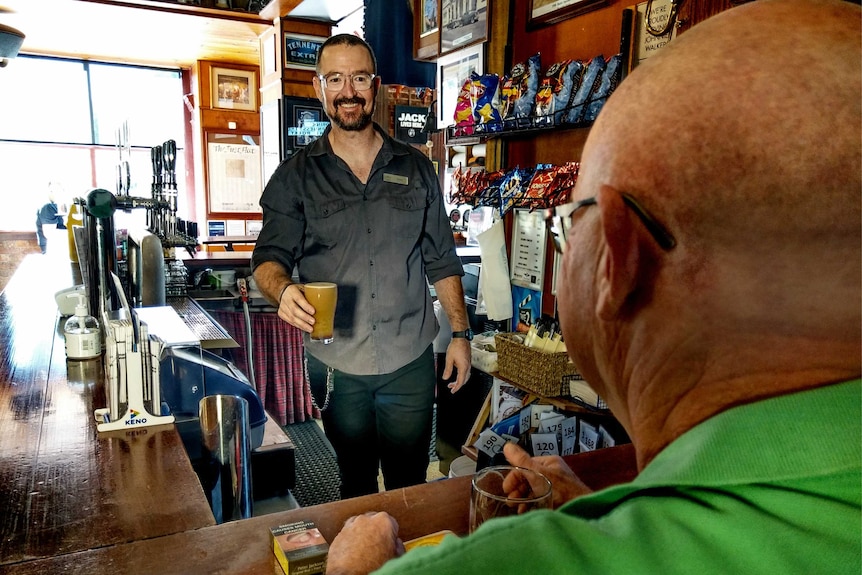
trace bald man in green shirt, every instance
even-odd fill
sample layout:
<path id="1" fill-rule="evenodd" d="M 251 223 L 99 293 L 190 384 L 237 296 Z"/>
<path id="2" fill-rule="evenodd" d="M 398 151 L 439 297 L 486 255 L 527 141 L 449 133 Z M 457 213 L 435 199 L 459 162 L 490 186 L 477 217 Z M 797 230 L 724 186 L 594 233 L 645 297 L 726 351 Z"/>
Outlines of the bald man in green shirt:
<path id="1" fill-rule="evenodd" d="M 610 98 L 589 134 L 571 204 L 557 210 L 562 254 L 558 306 L 570 357 L 629 433 L 636 451 L 639 475 L 630 483 L 591 493 L 559 458 L 531 457 L 511 443 L 504 450 L 511 463 L 543 470 L 553 481 L 556 509 L 485 522 L 472 536 L 446 538 L 438 547 L 415 549 L 398 559 L 397 523 L 385 512 L 352 517 L 332 543 L 327 573 L 337 575 L 377 572 L 384 574 L 699 574 L 703 573 L 858 574 L 862 571 L 862 464 L 862 395 L 860 391 L 862 336 L 862 137 L 862 79 L 859 5 L 831 0 L 759 0 L 726 11 L 690 29 L 636 69 Z"/>

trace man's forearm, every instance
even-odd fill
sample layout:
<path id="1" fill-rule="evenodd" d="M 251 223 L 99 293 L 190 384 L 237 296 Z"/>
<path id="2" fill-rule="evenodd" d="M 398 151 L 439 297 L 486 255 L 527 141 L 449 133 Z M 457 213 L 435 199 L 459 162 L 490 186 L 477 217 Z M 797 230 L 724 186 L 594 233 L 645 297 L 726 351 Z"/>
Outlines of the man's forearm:
<path id="1" fill-rule="evenodd" d="M 441 304 L 453 331 L 461 331 L 466 330 L 469 326 L 464 299 L 463 289 L 460 276 L 450 276 L 437 281 L 434 285 L 438 300 Z"/>
<path id="2" fill-rule="evenodd" d="M 291 276 L 280 263 L 272 261 L 267 261 L 256 267 L 253 275 L 259 291 L 272 303 L 278 307 L 280 304 L 280 298 L 285 288 L 292 283 Z"/>

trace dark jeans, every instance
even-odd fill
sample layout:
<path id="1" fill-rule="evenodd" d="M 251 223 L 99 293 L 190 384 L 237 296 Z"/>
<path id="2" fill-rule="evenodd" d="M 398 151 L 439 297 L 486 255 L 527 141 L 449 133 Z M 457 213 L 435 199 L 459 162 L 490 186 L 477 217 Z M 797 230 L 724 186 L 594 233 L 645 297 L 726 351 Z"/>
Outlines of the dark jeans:
<path id="1" fill-rule="evenodd" d="M 389 490 L 425 482 L 428 464 L 435 390 L 435 375 L 432 349 L 430 345 L 420 357 L 404 367 L 390 374 L 366 376 L 351 375 L 335 370 L 333 374 L 333 389 L 328 407 L 322 414 L 325 432 L 336 453 L 341 477 L 341 497 L 346 498 L 378 492 L 378 467 L 382 469 L 385 487 Z M 306 353 L 309 381 L 318 406 L 323 406 L 326 386 L 327 366 Z"/>

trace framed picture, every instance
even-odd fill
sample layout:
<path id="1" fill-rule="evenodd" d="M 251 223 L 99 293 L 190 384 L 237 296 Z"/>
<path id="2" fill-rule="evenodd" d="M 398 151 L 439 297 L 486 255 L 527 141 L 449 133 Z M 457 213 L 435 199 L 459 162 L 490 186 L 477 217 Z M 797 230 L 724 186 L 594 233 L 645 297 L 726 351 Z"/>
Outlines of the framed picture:
<path id="1" fill-rule="evenodd" d="M 675 38 L 678 32 L 678 27 L 674 25 L 667 26 L 669 21 L 676 18 L 673 0 L 655 0 L 651 2 L 642 2 L 623 11 L 623 19 L 621 39 L 621 47 L 629 49 L 628 58 L 628 71 L 632 70 L 649 57 L 653 55 Z M 662 35 L 656 35 L 656 32 L 666 32 Z M 624 37 L 628 31 L 628 38 Z"/>
<path id="2" fill-rule="evenodd" d="M 534 29 L 543 26 L 557 23 L 564 20 L 593 10 L 607 4 L 607 0 L 531 0 L 528 2 L 529 8 L 527 23 L 528 29 Z"/>
<path id="3" fill-rule="evenodd" d="M 453 125 L 458 96 L 461 88 L 472 72 L 483 74 L 484 58 L 484 44 L 478 44 L 447 55 L 438 59 L 437 63 L 438 101 L 438 112 L 437 117 L 439 129 L 443 130 L 448 126 Z"/>
<path id="4" fill-rule="evenodd" d="M 422 0 L 422 9 L 420 31 L 420 36 L 423 37 L 436 31 L 439 29 L 438 20 L 438 6 L 439 0 Z"/>
<path id="5" fill-rule="evenodd" d="M 327 38 L 300 34 L 289 32 L 284 34 L 283 40 L 284 66 L 286 68 L 309 70 L 314 71 L 316 66 L 318 51 Z"/>
<path id="6" fill-rule="evenodd" d="M 207 188 L 208 212 L 225 214 L 242 213 L 261 213 L 259 202 L 262 191 L 261 170 L 262 162 L 259 136 L 250 134 L 226 134 L 206 132 L 205 164 L 207 168 Z"/>
<path id="7" fill-rule="evenodd" d="M 288 159 L 301 148 L 309 144 L 322 135 L 329 123 L 328 119 L 325 114 L 321 103 L 316 98 L 306 98 L 284 97 L 283 102 L 282 141 L 282 160 Z"/>
<path id="8" fill-rule="evenodd" d="M 414 60 L 433 61 L 438 57 L 439 51 L 439 6 L 440 0 L 420 0 L 414 3 L 418 8 L 413 10 L 413 42 Z"/>
<path id="9" fill-rule="evenodd" d="M 440 15 L 440 55 L 485 41 L 488 35 L 488 7 L 491 2 L 464 2 L 460 0 L 442 0 Z"/>
<path id="10" fill-rule="evenodd" d="M 257 94 L 258 90 L 255 71 L 217 67 L 212 67 L 211 71 L 212 107 L 218 108 L 253 111 L 257 111 Z"/>

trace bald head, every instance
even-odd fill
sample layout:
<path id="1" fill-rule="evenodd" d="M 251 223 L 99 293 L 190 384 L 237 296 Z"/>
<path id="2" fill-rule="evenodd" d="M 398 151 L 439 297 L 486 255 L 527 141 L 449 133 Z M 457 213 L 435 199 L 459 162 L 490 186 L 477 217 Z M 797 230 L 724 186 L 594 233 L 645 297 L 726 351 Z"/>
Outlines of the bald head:
<path id="1" fill-rule="evenodd" d="M 743 271 L 771 270 L 770 286 L 783 289 L 802 267 L 806 276 L 819 275 L 823 282 L 812 290 L 859 299 L 862 174 L 862 74 L 860 70 L 860 7 L 846 2 L 814 0 L 759 0 L 719 14 L 683 34 L 632 73 L 609 101 L 591 133 L 582 158 L 581 185 L 591 196 L 602 184 L 626 191 L 647 203 L 681 243 L 677 263 L 688 264 L 686 279 L 696 285 L 705 280 L 714 285 L 721 270 L 702 267 L 731 256 Z M 767 277 L 738 278 L 755 284 Z"/>
<path id="2" fill-rule="evenodd" d="M 559 305 L 566 340 L 590 342 L 574 350 L 574 360 L 630 427 L 649 426 L 657 433 L 655 418 L 663 418 L 664 441 L 714 413 L 735 404 L 860 375 L 862 264 L 862 137 L 862 81 L 859 7 L 846 2 L 823 0 L 758 0 L 716 15 L 681 35 L 635 70 L 610 98 L 592 129 L 584 150 L 575 197 L 599 196 L 599 208 L 575 228 L 580 241 L 595 242 L 595 250 L 568 250 L 562 273 L 580 292 L 561 294 Z M 677 239 L 677 247 L 668 252 L 659 251 L 621 201 L 613 201 L 620 191 L 637 198 Z M 673 408 L 682 404 L 685 397 L 687 415 L 674 418 Z M 592 302 L 582 301 L 592 289 Z"/>
<path id="3" fill-rule="evenodd" d="M 673 197 L 681 228 L 694 224 L 729 230 L 735 222 L 726 221 L 717 226 L 715 208 L 725 214 L 744 216 L 740 230 L 763 232 L 765 228 L 783 230 L 800 225 L 799 231 L 818 230 L 825 221 L 859 231 L 860 165 L 860 14 L 858 6 L 838 1 L 759 0 L 715 16 L 672 41 L 659 54 L 643 63 L 619 88 L 596 125 L 583 159 L 585 173 L 594 171 L 604 182 L 662 197 Z M 753 238 L 747 233 L 739 236 L 736 230 L 730 236 L 744 242 Z M 820 217 L 812 222 L 812 213 L 800 214 L 799 210 L 812 210 Z"/>

